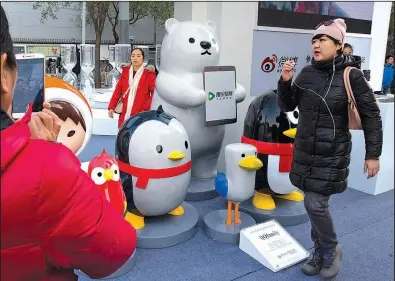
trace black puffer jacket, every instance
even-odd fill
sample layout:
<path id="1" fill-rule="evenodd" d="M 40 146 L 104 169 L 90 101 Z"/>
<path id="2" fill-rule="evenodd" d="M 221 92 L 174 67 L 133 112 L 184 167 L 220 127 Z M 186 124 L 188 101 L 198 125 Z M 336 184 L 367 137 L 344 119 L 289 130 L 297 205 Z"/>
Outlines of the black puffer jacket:
<path id="1" fill-rule="evenodd" d="M 360 67 L 360 62 L 354 56 L 339 56 L 334 60 L 335 70 L 333 80 L 330 86 L 333 70 L 333 62 L 321 63 L 313 61 L 311 65 L 304 67 L 292 85 L 291 81 L 285 82 L 280 78 L 278 85 L 278 104 L 281 109 L 286 112 L 294 110 L 297 105 L 299 109 L 299 118 L 293 156 L 293 161 L 290 176 L 292 184 L 304 191 L 310 191 L 328 195 L 342 192 L 347 188 L 348 167 L 350 162 L 351 142 L 351 134 L 348 128 L 348 99 L 343 77 L 344 70 L 347 66 Z M 365 137 L 366 151 L 365 159 L 378 159 L 381 154 L 382 146 L 382 123 L 379 109 L 371 88 L 363 76 L 362 71 L 353 69 L 350 74 L 350 80 L 362 123 Z M 325 102 L 321 97 L 326 96 Z M 363 162 L 360 167 L 363 169 Z"/>

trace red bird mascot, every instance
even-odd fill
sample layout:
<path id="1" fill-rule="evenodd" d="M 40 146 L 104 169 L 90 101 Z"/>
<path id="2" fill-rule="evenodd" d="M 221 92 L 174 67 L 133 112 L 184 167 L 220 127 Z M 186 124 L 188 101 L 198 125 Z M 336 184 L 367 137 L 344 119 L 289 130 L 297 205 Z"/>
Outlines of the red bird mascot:
<path id="1" fill-rule="evenodd" d="M 102 194 L 119 213 L 123 216 L 125 215 L 127 204 L 126 199 L 120 179 L 120 175 L 119 168 L 117 164 L 117 160 L 113 157 L 107 154 L 105 150 L 103 150 L 101 155 L 97 156 L 90 161 L 88 168 L 88 173 L 99 189 Z"/>

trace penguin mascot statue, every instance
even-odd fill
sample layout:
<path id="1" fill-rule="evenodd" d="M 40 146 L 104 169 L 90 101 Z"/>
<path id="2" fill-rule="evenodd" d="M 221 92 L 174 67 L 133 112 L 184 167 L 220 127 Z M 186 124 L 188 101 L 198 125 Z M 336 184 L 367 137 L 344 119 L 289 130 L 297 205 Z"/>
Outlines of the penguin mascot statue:
<path id="1" fill-rule="evenodd" d="M 253 198 L 253 204 L 256 208 L 264 210 L 272 210 L 276 208 L 275 202 L 273 197 L 277 197 L 288 200 L 297 201 L 303 201 L 304 197 L 302 193 L 290 182 L 289 175 L 291 168 L 292 159 L 294 144 L 294 140 L 297 130 L 299 111 L 297 108 L 292 112 L 284 112 L 277 106 L 277 94 L 274 89 L 257 97 L 250 105 L 245 119 L 242 143 L 254 145 L 257 149 L 258 153 L 258 157 L 263 163 L 263 167 L 256 172 L 256 177 L 255 188 L 256 192 Z"/>
<path id="2" fill-rule="evenodd" d="M 159 216 L 167 214 L 174 215 L 184 215 L 184 210 L 181 205 L 185 199 L 190 181 L 191 175 L 191 155 L 190 142 L 184 126 L 174 117 L 164 112 L 160 105 L 157 110 L 146 111 L 133 116 L 126 120 L 119 130 L 116 141 L 116 156 L 121 174 L 121 180 L 127 200 L 127 208 L 131 215 L 127 219 L 137 230 L 145 227 L 144 216 Z"/>
<path id="3" fill-rule="evenodd" d="M 225 147 L 225 173 L 218 173 L 215 179 L 215 188 L 218 194 L 225 198 L 228 202 L 227 216 L 226 225 L 230 226 L 232 223 L 231 212 L 232 214 L 232 202 L 235 203 L 234 217 L 233 222 L 239 224 L 242 222 L 239 217 L 239 203 L 249 199 L 254 195 L 255 177 L 255 172 L 263 166 L 262 162 L 257 157 L 257 151 L 254 146 L 240 143 L 236 143 L 234 144 L 230 144 Z"/>

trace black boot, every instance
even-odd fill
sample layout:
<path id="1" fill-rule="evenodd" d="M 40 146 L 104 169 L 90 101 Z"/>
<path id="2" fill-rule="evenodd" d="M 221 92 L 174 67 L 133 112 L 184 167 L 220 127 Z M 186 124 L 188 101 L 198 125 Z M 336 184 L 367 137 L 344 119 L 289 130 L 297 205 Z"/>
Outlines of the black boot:
<path id="1" fill-rule="evenodd" d="M 317 245 L 315 245 L 315 248 L 312 254 L 312 258 L 306 263 L 303 265 L 302 269 L 303 273 L 307 275 L 312 276 L 319 274 L 321 270 L 323 259 L 320 247 Z"/>
<path id="2" fill-rule="evenodd" d="M 323 255 L 323 261 L 322 268 L 320 273 L 322 278 L 327 279 L 331 279 L 337 276 L 340 270 L 341 261 L 341 257 L 342 253 L 340 248 L 337 244 L 337 246 L 331 249 L 325 250 L 325 251 Z"/>

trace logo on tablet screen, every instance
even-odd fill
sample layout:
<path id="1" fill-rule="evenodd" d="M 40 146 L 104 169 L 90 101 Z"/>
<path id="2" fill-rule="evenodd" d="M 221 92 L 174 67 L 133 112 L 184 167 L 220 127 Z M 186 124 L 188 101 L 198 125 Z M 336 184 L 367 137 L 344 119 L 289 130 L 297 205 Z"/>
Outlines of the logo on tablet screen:
<path id="1" fill-rule="evenodd" d="M 214 99 L 215 98 L 215 94 L 211 92 L 209 92 L 208 95 L 208 100 L 210 101 Z"/>

